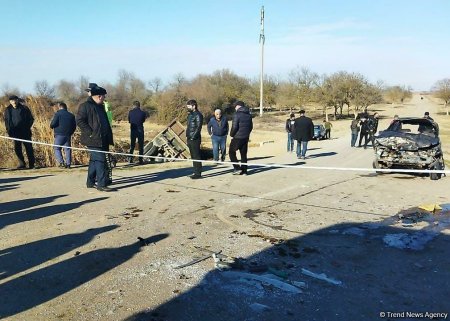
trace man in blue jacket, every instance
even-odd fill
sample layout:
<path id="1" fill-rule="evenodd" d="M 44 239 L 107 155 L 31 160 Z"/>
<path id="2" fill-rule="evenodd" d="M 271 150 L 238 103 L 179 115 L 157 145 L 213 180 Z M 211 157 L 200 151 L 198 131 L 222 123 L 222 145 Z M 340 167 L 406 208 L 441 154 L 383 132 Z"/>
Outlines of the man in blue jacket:
<path id="1" fill-rule="evenodd" d="M 130 149 L 129 154 L 133 154 L 135 149 L 136 139 L 138 140 L 139 150 L 139 155 L 142 157 L 144 148 L 144 127 L 143 125 L 147 117 L 147 114 L 141 110 L 139 101 L 134 101 L 132 110 L 130 110 L 128 116 L 128 120 L 130 124 Z M 139 156 L 139 164 L 143 165 L 143 158 Z M 130 156 L 129 163 L 133 163 L 133 158 L 134 157 Z"/>
<path id="2" fill-rule="evenodd" d="M 75 116 L 67 110 L 67 105 L 63 102 L 58 102 L 56 105 L 58 109 L 53 118 L 50 124 L 50 128 L 54 129 L 54 145 L 65 146 L 64 150 L 65 154 L 65 163 L 61 151 L 61 147 L 56 146 L 54 147 L 55 155 L 57 161 L 60 167 L 70 168 L 71 164 L 71 148 L 66 148 L 71 146 L 71 137 L 75 131 L 76 125 Z"/>
<path id="3" fill-rule="evenodd" d="M 225 159 L 226 153 L 226 142 L 229 129 L 228 122 L 226 116 L 222 116 L 222 112 L 220 109 L 216 109 L 214 113 L 214 117 L 211 117 L 207 125 L 208 133 L 211 137 L 213 149 L 213 157 L 214 161 L 219 161 L 219 148 L 221 152 L 221 159 L 222 163 Z"/>
<path id="4" fill-rule="evenodd" d="M 77 124 L 81 131 L 80 142 L 91 150 L 88 172 L 87 182 L 86 184 L 88 188 L 94 188 L 97 181 L 97 190 L 108 192 L 113 190 L 106 186 L 108 181 L 108 171 L 106 163 L 106 154 L 109 150 L 109 145 L 113 145 L 113 134 L 103 104 L 107 93 L 105 89 L 101 87 L 93 87 L 90 92 L 90 96 L 85 103 L 80 105 L 77 113 L 76 120 Z"/>
<path id="5" fill-rule="evenodd" d="M 233 118 L 232 127 L 230 133 L 230 135 L 232 138 L 229 149 L 229 153 L 230 159 L 233 163 L 237 163 L 238 161 L 236 154 L 237 150 L 239 150 L 241 157 L 240 165 L 234 164 L 233 166 L 234 168 L 233 175 L 247 175 L 247 165 L 242 165 L 247 163 L 247 156 L 249 137 L 251 132 L 253 128 L 252 116 L 250 114 L 249 110 L 242 101 L 236 101 L 234 104 L 236 112 Z"/>

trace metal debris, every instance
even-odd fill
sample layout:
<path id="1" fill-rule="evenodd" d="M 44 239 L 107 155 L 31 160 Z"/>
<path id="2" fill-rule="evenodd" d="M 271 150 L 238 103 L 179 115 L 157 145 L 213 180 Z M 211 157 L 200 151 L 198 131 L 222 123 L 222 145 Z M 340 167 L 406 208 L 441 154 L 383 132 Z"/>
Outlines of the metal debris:
<path id="1" fill-rule="evenodd" d="M 209 254 L 205 256 L 195 259 L 185 264 L 184 264 L 174 267 L 174 269 L 178 269 L 193 265 L 200 262 L 212 257 L 214 256 L 212 255 L 217 255 L 221 253 L 221 251 L 217 252 L 212 253 L 214 254 Z"/>
<path id="2" fill-rule="evenodd" d="M 292 285 L 282 281 L 264 276 L 257 275 L 249 273 L 240 272 L 234 271 L 223 271 L 222 275 L 229 278 L 237 279 L 241 281 L 258 281 L 264 284 L 267 284 L 277 288 L 284 291 L 289 292 L 296 294 L 302 293 L 302 290 Z"/>
<path id="3" fill-rule="evenodd" d="M 306 269 L 302 268 L 302 274 L 318 279 L 331 283 L 335 285 L 342 285 L 342 281 L 336 280 L 327 276 L 327 275 L 323 273 L 319 274 L 313 272 Z"/>

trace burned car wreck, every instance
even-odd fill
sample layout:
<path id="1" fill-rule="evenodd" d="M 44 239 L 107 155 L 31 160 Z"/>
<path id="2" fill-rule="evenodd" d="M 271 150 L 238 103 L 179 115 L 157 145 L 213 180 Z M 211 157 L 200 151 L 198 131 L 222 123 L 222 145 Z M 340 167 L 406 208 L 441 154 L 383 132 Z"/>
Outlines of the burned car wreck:
<path id="1" fill-rule="evenodd" d="M 380 131 L 374 142 L 375 156 L 373 167 L 377 169 L 385 168 L 400 169 L 416 169 L 443 170 L 445 166 L 439 136 L 439 125 L 430 119 L 422 118 L 399 118 L 393 122 L 386 130 Z M 430 179 L 438 179 L 443 175 L 438 173 L 430 173 Z"/>

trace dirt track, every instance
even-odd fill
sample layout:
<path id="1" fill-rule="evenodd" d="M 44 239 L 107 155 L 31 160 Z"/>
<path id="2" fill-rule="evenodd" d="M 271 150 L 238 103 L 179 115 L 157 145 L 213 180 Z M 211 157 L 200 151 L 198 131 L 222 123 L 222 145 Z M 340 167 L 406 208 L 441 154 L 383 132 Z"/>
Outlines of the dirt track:
<path id="1" fill-rule="evenodd" d="M 111 194 L 85 189 L 85 168 L 67 171 L 0 172 L 0 316 L 10 320 L 378 320 L 381 312 L 450 312 L 450 285 L 449 212 L 435 215 L 418 211 L 416 207 L 424 203 L 441 204 L 449 203 L 449 177 L 433 182 L 427 177 L 398 174 L 378 175 L 368 172 L 302 170 L 300 165 L 371 168 L 373 149 L 351 148 L 347 122 L 335 123 L 331 140 L 310 143 L 307 161 L 296 160 L 295 154 L 285 153 L 285 133 L 273 132 L 275 143 L 249 149 L 250 163 L 299 164 L 299 169 L 253 168 L 247 177 L 233 176 L 228 166 L 205 166 L 204 179 L 192 182 L 187 176 L 191 171 L 190 167 L 158 165 L 115 170 L 114 185 L 118 191 Z M 173 268 L 207 253 L 194 245 L 231 256 L 245 258 L 248 266 L 267 266 L 292 281 L 305 281 L 307 286 L 300 295 L 272 286 L 215 270 L 212 258 L 182 269 Z M 430 101 L 417 96 L 401 110 L 389 111 L 388 118 L 381 121 L 380 128 L 385 128 L 393 113 L 420 117 L 426 109 L 433 115 L 437 107 Z M 390 235 L 401 237 L 415 236 L 416 250 L 386 246 Z M 339 286 L 303 275 L 301 267 L 343 282 Z M 396 214 L 413 215 L 410 221 L 399 222 Z M 137 237 L 143 237 L 150 245 L 143 245 Z"/>

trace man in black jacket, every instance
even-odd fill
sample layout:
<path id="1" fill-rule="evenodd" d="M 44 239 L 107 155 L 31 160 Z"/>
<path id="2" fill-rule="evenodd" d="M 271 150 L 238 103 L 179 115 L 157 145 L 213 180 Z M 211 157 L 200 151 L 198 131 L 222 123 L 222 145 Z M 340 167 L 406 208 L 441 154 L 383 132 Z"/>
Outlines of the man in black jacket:
<path id="1" fill-rule="evenodd" d="M 286 121 L 285 129 L 288 135 L 287 140 L 287 151 L 289 152 L 293 152 L 294 144 L 294 139 L 292 135 L 293 135 L 294 131 L 295 117 L 294 113 L 290 113 L 290 119 L 289 117 Z"/>
<path id="2" fill-rule="evenodd" d="M 305 111 L 301 109 L 300 113 L 300 117 L 296 119 L 294 124 L 295 130 L 295 138 L 297 141 L 297 149 L 296 153 L 298 159 L 305 159 L 306 155 L 308 142 L 313 138 L 314 134 L 314 125 L 311 118 L 305 116 Z"/>
<path id="3" fill-rule="evenodd" d="M 26 106 L 20 103 L 19 97 L 14 95 L 9 97 L 10 104 L 6 108 L 4 116 L 5 125 L 7 132 L 10 137 L 26 140 L 31 140 L 32 135 L 31 130 L 34 120 L 30 109 Z M 35 160 L 32 144 L 28 142 L 14 141 L 14 147 L 15 153 L 19 161 L 18 169 L 22 169 L 26 168 L 25 161 L 22 149 L 22 144 L 24 145 L 28 159 L 28 165 L 30 169 L 34 168 Z"/>
<path id="4" fill-rule="evenodd" d="M 130 149 L 129 154 L 133 154 L 135 147 L 136 139 L 138 140 L 139 150 L 139 155 L 142 156 L 144 148 L 144 128 L 143 124 L 147 118 L 147 114 L 141 110 L 139 101 L 133 101 L 133 109 L 129 111 L 128 118 L 130 125 Z M 143 158 L 139 156 L 139 164 L 143 165 Z M 133 158 L 134 157 L 130 156 L 129 163 L 133 163 Z"/>
<path id="5" fill-rule="evenodd" d="M 368 137 L 369 133 L 369 124 L 368 117 L 367 115 L 363 115 L 361 118 L 360 126 L 361 130 L 360 131 L 359 142 L 358 147 L 361 147 L 362 140 L 364 137 L 364 148 L 367 148 Z"/>
<path id="6" fill-rule="evenodd" d="M 368 129 L 369 139 L 371 142 L 373 149 L 374 147 L 374 137 L 377 132 L 379 118 L 379 114 L 376 112 L 372 115 L 374 116 L 369 116 L 368 121 Z M 367 139 L 365 142 L 364 148 L 367 148 Z"/>
<path id="7" fill-rule="evenodd" d="M 194 162 L 193 161 L 194 174 L 189 177 L 192 179 L 200 179 L 202 170 L 202 163 L 195 160 L 201 160 L 201 151 L 200 147 L 201 141 L 201 130 L 203 122 L 203 116 L 198 110 L 198 105 L 196 100 L 191 99 L 186 103 L 187 107 L 189 113 L 187 119 L 187 125 L 186 132 L 187 144 L 190 152 L 191 158 Z"/>
<path id="8" fill-rule="evenodd" d="M 229 148 L 229 154 L 231 162 L 235 163 L 239 162 L 236 155 L 237 150 L 239 150 L 241 157 L 241 165 L 233 164 L 234 170 L 232 175 L 247 175 L 247 165 L 242 165 L 247 163 L 247 156 L 249 137 L 251 132 L 253 128 L 252 116 L 250 114 L 249 110 L 242 101 L 236 101 L 234 104 L 236 112 L 233 118 L 231 132 L 230 130 L 230 135 L 232 138 Z"/>
<path id="9" fill-rule="evenodd" d="M 71 137 L 75 131 L 76 127 L 76 123 L 75 116 L 67 110 L 67 106 L 64 102 L 60 102 L 56 104 L 58 109 L 53 118 L 50 124 L 50 128 L 54 129 L 54 145 L 65 146 L 64 150 L 65 154 L 65 164 L 61 151 L 61 147 L 54 146 L 55 155 L 60 168 L 63 167 L 70 168 L 71 164 L 71 148 L 66 148 L 71 146 Z"/>
<path id="10" fill-rule="evenodd" d="M 109 145 L 113 145 L 113 134 L 103 104 L 107 93 L 105 89 L 101 87 L 93 87 L 90 92 L 91 94 L 87 101 L 79 106 L 78 112 L 76 118 L 77 124 L 81 131 L 81 135 L 80 140 L 82 144 L 87 146 L 91 150 L 87 181 L 87 187 L 92 189 L 97 181 L 97 189 L 101 191 L 109 191 L 113 190 L 106 186 L 108 178 L 107 176 L 108 172 L 106 165 L 106 153 L 109 149 Z M 97 150 L 104 152 L 95 152 Z"/>

